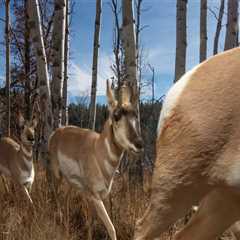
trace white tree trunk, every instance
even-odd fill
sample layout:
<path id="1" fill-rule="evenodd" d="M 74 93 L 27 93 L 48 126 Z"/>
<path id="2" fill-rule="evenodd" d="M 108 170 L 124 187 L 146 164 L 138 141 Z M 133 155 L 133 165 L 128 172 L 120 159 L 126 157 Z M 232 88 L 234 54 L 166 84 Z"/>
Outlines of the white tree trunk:
<path id="1" fill-rule="evenodd" d="M 65 29 L 65 19 L 66 15 L 65 6 L 66 5 L 65 0 L 54 0 L 54 17 L 53 21 L 52 44 L 52 57 L 53 61 L 52 66 L 52 106 L 54 122 L 53 125 L 54 129 L 59 127 L 61 124 L 62 102 L 63 85 L 64 67 L 64 51 Z"/>
<path id="2" fill-rule="evenodd" d="M 185 73 L 186 63 L 186 58 L 187 38 L 186 27 L 187 15 L 187 0 L 177 0 L 177 8 L 176 25 L 177 29 L 176 30 L 176 50 L 175 69 L 175 75 L 174 82 L 175 82 Z"/>
<path id="3" fill-rule="evenodd" d="M 62 109 L 62 125 L 68 125 L 68 108 L 67 103 L 68 81 L 68 68 L 69 50 L 69 0 L 66 0 L 66 7 L 65 26 L 65 31 L 64 50 L 64 75 L 63 86 Z"/>
<path id="4" fill-rule="evenodd" d="M 224 50 L 227 50 L 235 47 L 238 46 L 238 0 L 228 0 L 228 9 L 227 20 L 226 33 Z"/>
<path id="5" fill-rule="evenodd" d="M 124 60 L 126 79 L 132 86 L 133 88 L 135 98 L 137 98 L 138 94 L 137 72 L 137 66 L 136 43 L 133 14 L 132 0 L 122 0 L 122 17 L 123 21 L 122 28 L 122 37 L 121 35 L 124 52 Z M 137 105 L 137 99 L 134 100 L 136 100 L 135 105 Z"/>
<path id="6" fill-rule="evenodd" d="M 94 130 L 95 130 L 96 112 L 96 102 L 97 82 L 98 62 L 99 38 L 100 36 L 101 14 L 101 8 L 102 3 L 101 0 L 96 0 L 96 14 L 95 23 L 94 42 L 93 58 L 92 69 L 92 78 L 91 97 L 89 111 L 89 127 Z"/>
<path id="7" fill-rule="evenodd" d="M 222 22 L 224 11 L 225 0 L 221 0 L 221 3 L 219 11 L 218 20 L 215 34 L 214 41 L 214 46 L 213 53 L 214 55 L 218 53 L 218 47 L 220 34 L 222 26 Z"/>
<path id="8" fill-rule="evenodd" d="M 122 0 L 122 16 L 123 22 L 121 35 L 124 52 L 124 57 L 125 77 L 123 80 L 128 82 L 131 86 L 133 91 L 132 92 L 133 96 L 132 97 L 132 102 L 138 114 L 139 124 L 139 131 L 140 129 L 140 119 L 139 102 L 139 98 L 137 72 L 137 61 L 136 42 L 135 29 L 134 25 L 133 10 L 133 4 L 132 0 Z M 142 182 L 143 176 L 141 157 L 133 156 L 134 155 L 129 155 L 130 162 L 133 162 L 129 170 L 129 181 L 130 187 L 133 191 L 131 194 L 132 198 L 131 202 L 134 203 L 138 197 L 138 192 L 136 186 L 136 182 Z M 135 208 L 135 214 L 137 214 L 138 210 L 139 209 Z"/>
<path id="9" fill-rule="evenodd" d="M 200 53 L 200 57 L 199 61 L 201 62 L 205 60 L 207 57 L 207 0 L 201 0 L 200 15 Z"/>
<path id="10" fill-rule="evenodd" d="M 31 116 L 31 98 L 30 100 L 31 90 L 30 73 L 31 69 L 30 50 L 30 32 L 28 20 L 29 20 L 28 9 L 28 3 L 27 5 L 28 0 L 24 0 L 24 13 L 25 17 L 24 21 L 25 21 L 24 40 L 24 60 L 25 80 L 24 92 L 25 104 L 25 115 L 26 119 L 30 120 Z"/>
<path id="11" fill-rule="evenodd" d="M 7 105 L 6 103 L 7 112 L 6 110 L 7 115 L 6 120 L 7 118 L 7 135 L 10 136 L 11 122 L 11 112 L 10 92 L 10 83 L 11 79 L 10 70 L 10 0 L 6 0 L 5 5 L 5 12 L 6 16 L 5 21 L 5 33 L 6 51 L 6 88 L 5 86 L 6 92 Z"/>
<path id="12" fill-rule="evenodd" d="M 51 98 L 48 72 L 46 56 L 43 39 L 42 29 L 41 25 L 40 16 L 39 5 L 38 0 L 29 0 L 28 4 L 29 16 L 29 20 L 30 34 L 33 44 L 35 50 L 37 66 L 37 74 L 39 85 L 38 87 L 39 89 L 40 106 L 42 115 L 41 120 L 42 118 L 41 125 L 42 129 L 41 134 L 41 145 L 42 161 L 46 160 L 47 149 L 47 145 L 48 139 L 52 131 L 52 124 L 53 120 L 52 113 Z"/>
<path id="13" fill-rule="evenodd" d="M 121 84 L 121 77 L 122 63 L 121 59 L 122 55 L 120 54 L 121 52 L 121 46 L 120 31 L 119 16 L 118 0 L 111 0 L 111 6 L 114 18 L 114 28 L 113 47 L 113 51 L 115 59 L 115 66 L 113 66 L 113 72 L 114 72 L 117 79 L 117 83 L 118 89 Z"/>

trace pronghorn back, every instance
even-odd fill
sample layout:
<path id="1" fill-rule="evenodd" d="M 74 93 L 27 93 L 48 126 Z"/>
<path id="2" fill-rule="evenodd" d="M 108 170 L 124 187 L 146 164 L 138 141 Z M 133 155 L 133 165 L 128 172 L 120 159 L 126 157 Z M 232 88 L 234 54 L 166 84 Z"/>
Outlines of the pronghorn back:
<path id="1" fill-rule="evenodd" d="M 157 153 L 152 183 L 152 195 L 149 207 L 143 217 L 138 223 L 134 240 L 152 240 L 157 237 L 179 218 L 183 216 L 192 206 L 197 204 L 202 200 L 197 214 L 182 232 L 175 237 L 179 240 L 207 240 L 214 239 L 233 223 L 240 218 L 240 209 L 236 203 L 240 201 L 240 168 L 239 159 L 240 133 L 239 129 L 240 117 L 240 56 L 240 48 L 236 48 L 210 58 L 187 73 L 173 86 L 167 95 L 164 103 L 159 122 L 158 133 L 156 148 Z M 226 211 L 225 207 L 232 207 Z"/>

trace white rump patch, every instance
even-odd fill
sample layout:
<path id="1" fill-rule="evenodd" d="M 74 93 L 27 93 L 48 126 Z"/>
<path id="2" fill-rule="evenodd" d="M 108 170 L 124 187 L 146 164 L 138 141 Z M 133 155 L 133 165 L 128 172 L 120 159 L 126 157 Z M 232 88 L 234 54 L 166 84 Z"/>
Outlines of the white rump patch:
<path id="1" fill-rule="evenodd" d="M 172 111 L 176 105 L 179 97 L 187 85 L 193 74 L 199 66 L 200 65 L 197 66 L 183 75 L 171 88 L 168 92 L 164 101 L 164 103 L 161 112 L 158 124 L 157 132 L 157 136 L 159 137 L 162 129 L 162 127 L 164 124 L 164 120 L 169 117 Z"/>

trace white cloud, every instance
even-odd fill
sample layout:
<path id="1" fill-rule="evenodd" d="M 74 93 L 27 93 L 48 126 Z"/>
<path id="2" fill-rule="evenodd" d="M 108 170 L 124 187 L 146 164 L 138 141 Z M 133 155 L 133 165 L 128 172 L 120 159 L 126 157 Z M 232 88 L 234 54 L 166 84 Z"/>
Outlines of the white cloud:
<path id="1" fill-rule="evenodd" d="M 174 49 L 167 47 L 157 47 L 155 48 L 151 48 L 147 51 L 149 51 L 149 56 L 148 54 L 149 61 L 159 72 L 164 74 L 173 72 L 174 70 L 175 53 L 175 49 Z"/>
<path id="2" fill-rule="evenodd" d="M 71 62 L 70 65 L 68 90 L 71 94 L 72 95 L 76 96 L 81 95 L 86 95 L 86 93 L 88 93 L 90 89 L 91 78 L 91 74 L 88 70 L 81 67 L 77 64 L 75 62 Z"/>
<path id="3" fill-rule="evenodd" d="M 68 91 L 69 91 L 71 95 L 75 96 L 84 95 L 90 95 L 91 89 L 92 73 L 91 66 L 86 65 L 82 65 L 73 61 L 71 62 L 70 63 L 70 71 Z M 106 87 L 106 79 L 110 78 L 113 74 L 110 67 L 111 67 L 112 61 L 112 56 L 107 55 L 103 53 L 104 54 L 101 54 L 99 58 L 98 71 L 97 95 L 105 95 Z"/>

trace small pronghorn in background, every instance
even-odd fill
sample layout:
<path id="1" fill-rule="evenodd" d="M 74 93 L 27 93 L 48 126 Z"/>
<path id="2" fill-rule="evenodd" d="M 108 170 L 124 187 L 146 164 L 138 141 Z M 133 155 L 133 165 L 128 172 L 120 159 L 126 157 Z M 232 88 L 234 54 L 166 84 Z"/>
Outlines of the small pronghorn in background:
<path id="1" fill-rule="evenodd" d="M 188 72 L 175 84 L 167 94 L 160 116 L 156 149 L 156 158 L 152 184 L 152 193 L 149 206 L 141 220 L 137 223 L 134 240 L 155 240 L 171 225 L 186 214 L 189 209 L 200 202 L 198 210 L 186 226 L 173 239 L 180 240 L 214 240 L 233 224 L 240 219 L 240 48 L 236 48 L 211 57 Z M 236 236 L 239 223 L 232 228 Z"/>
<path id="2" fill-rule="evenodd" d="M 21 129 L 20 142 L 18 143 L 9 137 L 4 137 L 0 139 L 0 173 L 7 177 L 11 177 L 14 182 L 20 186 L 24 193 L 32 204 L 32 200 L 29 193 L 34 180 L 33 152 L 33 147 L 35 136 L 35 129 L 37 125 L 37 118 L 35 117 L 30 121 L 25 121 L 21 113 L 18 113 L 18 127 Z"/>
<path id="3" fill-rule="evenodd" d="M 56 130 L 49 139 L 49 148 L 50 160 L 54 174 L 58 179 L 62 174 L 68 182 L 80 190 L 94 205 L 98 215 L 105 225 L 112 240 L 117 240 L 115 229 L 110 219 L 103 203 L 103 199 L 107 197 L 111 189 L 113 178 L 118 167 L 124 151 L 130 152 L 134 154 L 140 154 L 143 150 L 143 142 L 140 134 L 137 114 L 131 102 L 131 88 L 125 84 L 121 87 L 119 103 L 115 98 L 112 87 L 109 86 L 109 82 L 107 80 L 107 96 L 108 100 L 109 116 L 104 126 L 103 130 L 100 134 L 90 130 L 72 126 L 63 127 Z"/>

